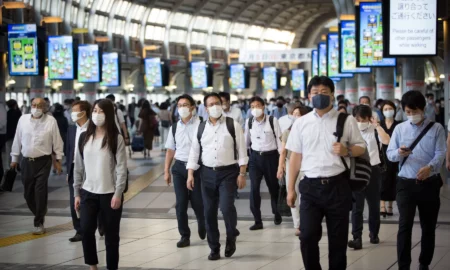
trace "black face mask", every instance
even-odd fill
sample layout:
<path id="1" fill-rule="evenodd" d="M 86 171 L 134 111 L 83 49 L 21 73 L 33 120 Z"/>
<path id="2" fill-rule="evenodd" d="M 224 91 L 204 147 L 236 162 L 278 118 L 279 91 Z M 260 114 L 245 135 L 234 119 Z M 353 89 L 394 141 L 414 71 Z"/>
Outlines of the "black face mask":
<path id="1" fill-rule="evenodd" d="M 278 108 L 282 108 L 283 107 L 283 103 L 277 103 L 277 106 Z"/>
<path id="2" fill-rule="evenodd" d="M 331 101 L 331 97 L 329 95 L 325 95 L 319 94 L 317 95 L 315 95 L 312 99 L 312 104 L 315 109 L 322 110 L 327 108 L 328 107 L 329 107 Z"/>

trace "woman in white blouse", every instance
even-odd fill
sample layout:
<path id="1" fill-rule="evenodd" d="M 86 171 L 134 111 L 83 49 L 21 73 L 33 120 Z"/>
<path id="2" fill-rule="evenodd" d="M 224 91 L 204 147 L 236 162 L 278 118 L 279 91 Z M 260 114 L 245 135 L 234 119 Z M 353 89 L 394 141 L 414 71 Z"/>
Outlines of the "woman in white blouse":
<path id="1" fill-rule="evenodd" d="M 104 225 L 106 252 L 107 269 L 113 270 L 118 269 L 119 255 L 119 240 L 120 222 L 122 213 L 123 193 L 126 187 L 127 167 L 126 153 L 124 141 L 115 124 L 114 104 L 105 98 L 94 102 L 91 121 L 86 132 L 80 135 L 78 151 L 75 158 L 74 179 L 75 208 L 80 212 L 81 226 L 83 233 L 82 241 L 85 261 L 89 266 L 91 270 L 96 270 L 98 262 L 95 233 L 97 226 L 97 217 L 99 213 Z"/>

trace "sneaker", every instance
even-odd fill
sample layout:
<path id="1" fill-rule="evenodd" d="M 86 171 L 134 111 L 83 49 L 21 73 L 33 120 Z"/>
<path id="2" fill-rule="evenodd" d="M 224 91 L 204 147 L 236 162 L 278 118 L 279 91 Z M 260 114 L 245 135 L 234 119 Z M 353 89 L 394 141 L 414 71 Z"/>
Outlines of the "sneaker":
<path id="1" fill-rule="evenodd" d="M 46 231 L 43 225 L 41 225 L 39 226 L 34 228 L 34 230 L 32 234 L 35 235 L 42 235 L 46 233 Z"/>

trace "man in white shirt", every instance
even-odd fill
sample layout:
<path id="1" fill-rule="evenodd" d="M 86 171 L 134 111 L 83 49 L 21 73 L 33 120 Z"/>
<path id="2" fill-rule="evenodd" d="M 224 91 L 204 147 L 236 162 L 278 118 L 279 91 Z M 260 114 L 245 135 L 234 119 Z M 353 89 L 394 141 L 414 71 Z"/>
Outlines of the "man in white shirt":
<path id="1" fill-rule="evenodd" d="M 251 148 L 251 153 L 249 163 L 249 174 L 251 182 L 250 206 L 254 219 L 255 223 L 249 230 L 258 230 L 263 229 L 261 213 L 261 202 L 260 187 L 263 176 L 268 187 L 271 198 L 272 213 L 274 214 L 274 221 L 275 225 L 281 224 L 282 220 L 281 216 L 278 212 L 277 208 L 279 188 L 277 173 L 279 157 L 279 153 L 281 150 L 281 133 L 278 121 L 275 117 L 264 114 L 265 102 L 259 97 L 255 96 L 250 101 L 252 117 L 247 120 L 245 130 L 246 147 Z"/>
<path id="2" fill-rule="evenodd" d="M 24 196 L 28 206 L 34 215 L 34 230 L 33 234 L 40 235 L 45 233 L 44 222 L 45 216 L 47 212 L 48 192 L 48 179 L 52 164 L 52 153 L 56 153 L 55 169 L 59 175 L 62 170 L 61 162 L 63 155 L 63 144 L 56 121 L 52 116 L 45 114 L 46 104 L 43 98 L 35 98 L 32 103 L 31 115 L 27 114 L 22 116 L 19 121 L 11 152 L 12 163 L 10 168 L 17 168 L 20 154 L 23 155 L 21 166 L 22 172 L 22 180 L 24 187 Z"/>
<path id="3" fill-rule="evenodd" d="M 181 236 L 180 240 L 177 244 L 178 248 L 190 246 L 190 240 L 191 232 L 188 223 L 188 216 L 187 212 L 189 203 L 190 202 L 198 221 L 198 232 L 199 236 L 203 241 L 206 237 L 206 233 L 203 202 L 202 199 L 201 181 L 198 169 L 194 174 L 195 188 L 191 193 L 187 188 L 187 184 L 188 172 L 186 168 L 191 147 L 192 141 L 196 139 L 194 132 L 200 123 L 200 120 L 192 115 L 195 106 L 195 102 L 191 96 L 185 94 L 177 98 L 177 106 L 181 120 L 173 124 L 169 130 L 165 147 L 167 148 L 165 163 L 165 172 L 164 177 L 167 184 L 170 185 L 172 181 L 171 172 L 173 176 L 173 181 L 176 198 L 176 212 L 179 232 Z M 174 158 L 175 160 L 170 172 L 170 168 Z"/>
<path id="4" fill-rule="evenodd" d="M 74 190 L 73 186 L 74 182 L 74 168 L 75 156 L 78 152 L 78 148 L 79 138 L 81 133 L 86 131 L 90 121 L 89 121 L 91 113 L 91 105 L 86 101 L 77 101 L 72 104 L 71 110 L 71 120 L 76 124 L 72 126 L 69 126 L 67 134 L 65 149 L 65 153 L 67 154 L 66 167 L 67 165 L 67 181 L 69 186 L 70 198 L 70 206 L 72 221 L 74 228 L 76 232 L 75 236 L 69 239 L 70 242 L 78 242 L 82 240 L 82 234 L 80 220 L 78 216 L 74 207 Z"/>
<path id="5" fill-rule="evenodd" d="M 289 166 L 288 196 L 287 201 L 289 206 L 294 207 L 296 198 L 295 186 L 300 170 L 305 173 L 305 178 L 299 182 L 299 190 L 301 195 L 300 210 L 300 231 L 301 251 L 305 268 L 307 270 L 321 269 L 320 263 L 319 242 L 322 237 L 322 221 L 325 216 L 328 230 L 329 256 L 329 268 L 335 270 L 345 270 L 348 262 L 346 257 L 349 225 L 349 214 L 352 204 L 352 195 L 349 183 L 349 178 L 341 157 L 345 157 L 345 161 L 350 165 L 350 157 L 361 156 L 365 151 L 365 143 L 353 117 L 347 117 L 345 124 L 340 144 L 335 136 L 337 121 L 339 113 L 333 108 L 334 90 L 334 82 L 326 76 L 314 76 L 307 87 L 314 110 L 306 115 L 295 121 L 285 148 L 292 151 Z"/>
<path id="6" fill-rule="evenodd" d="M 205 213 L 208 242 L 211 252 L 208 258 L 210 260 L 216 260 L 220 259 L 220 235 L 218 227 L 218 207 L 220 207 L 225 222 L 227 238 L 225 252 L 225 257 L 231 257 L 236 250 L 236 238 L 239 234 L 237 228 L 237 212 L 234 204 L 236 188 L 243 189 L 246 184 L 246 167 L 248 162 L 247 151 L 243 132 L 241 126 L 230 118 L 223 116 L 220 96 L 216 93 L 211 93 L 205 96 L 204 101 L 209 117 L 202 122 L 194 133 L 194 135 L 187 165 L 188 173 L 187 187 L 191 190 L 197 188 L 194 183 L 194 171 L 200 169 L 201 178 L 202 182 L 201 186 Z"/>
<path id="7" fill-rule="evenodd" d="M 231 105 L 230 94 L 226 92 L 219 92 L 219 96 L 221 97 L 223 112 L 224 116 L 232 118 L 243 127 L 244 125 L 244 120 L 242 116 L 242 112 L 239 108 L 233 107 L 231 107 Z"/>
<path id="8" fill-rule="evenodd" d="M 281 132 L 281 134 L 285 133 L 283 132 L 290 128 L 295 120 L 295 117 L 292 115 L 294 110 L 297 106 L 295 103 L 291 103 L 286 106 L 288 111 L 288 115 L 283 116 L 280 118 L 278 120 Z"/>

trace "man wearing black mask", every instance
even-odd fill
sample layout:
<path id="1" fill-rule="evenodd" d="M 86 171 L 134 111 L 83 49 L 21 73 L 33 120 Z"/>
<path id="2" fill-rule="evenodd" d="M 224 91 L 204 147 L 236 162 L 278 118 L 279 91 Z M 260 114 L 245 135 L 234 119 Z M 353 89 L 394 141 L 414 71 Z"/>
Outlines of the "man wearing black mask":
<path id="1" fill-rule="evenodd" d="M 277 108 L 274 108 L 270 114 L 278 119 L 282 117 L 283 116 L 288 114 L 287 109 L 288 108 L 284 107 L 285 101 L 285 99 L 281 96 L 277 98 L 276 104 Z"/>

